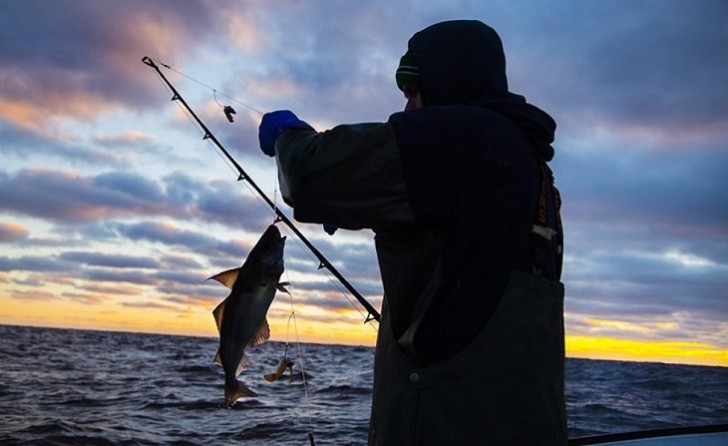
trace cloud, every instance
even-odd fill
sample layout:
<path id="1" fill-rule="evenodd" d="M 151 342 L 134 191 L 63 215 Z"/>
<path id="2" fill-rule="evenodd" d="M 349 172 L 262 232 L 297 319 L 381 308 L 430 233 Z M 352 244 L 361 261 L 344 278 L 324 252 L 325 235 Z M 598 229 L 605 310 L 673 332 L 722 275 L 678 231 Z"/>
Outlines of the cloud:
<path id="1" fill-rule="evenodd" d="M 102 147 L 89 144 L 55 132 L 38 132 L 12 126 L 4 122 L 0 115 L 0 137 L 3 142 L 2 149 L 5 156 L 14 155 L 21 159 L 30 159 L 36 157 L 40 157 L 46 160 L 62 160 L 63 164 L 68 162 L 80 164 L 101 165 L 115 164 L 122 165 L 123 157 L 112 151 L 107 150 Z M 146 150 L 150 150 L 150 146 L 146 146 Z"/>
<path id="2" fill-rule="evenodd" d="M 40 1 L 20 1 L 10 0 L 0 5 L 0 15 L 14 18 L 3 23 L 0 40 L 14 42 L 3 47 L 0 59 L 0 117 L 26 128 L 37 128 L 47 119 L 57 117 L 73 117 L 79 119 L 91 119 L 116 107 L 146 107 L 156 99 L 155 86 L 140 70 L 140 59 L 145 55 L 175 58 L 182 54 L 194 54 L 210 35 L 215 26 L 215 13 L 203 2 L 186 0 L 150 2 L 132 0 L 123 5 L 105 3 L 89 4 L 82 1 L 68 1 L 50 4 Z"/>
<path id="3" fill-rule="evenodd" d="M 721 80 L 728 76 L 728 61 L 723 56 L 728 50 L 728 32 L 724 25 L 728 12 L 722 1 L 704 1 L 692 8 L 679 1 L 644 2 L 584 3 L 576 5 L 549 5 L 547 14 L 525 14 L 515 18 L 507 28 L 505 42 L 507 51 L 511 43 L 510 71 L 516 84 L 555 110 L 558 120 L 572 131 L 583 131 L 585 127 L 602 126 L 617 132 L 632 128 L 646 128 L 670 134 L 703 134 L 724 135 L 728 118 L 728 94 Z M 536 39 L 533 33 L 523 31 L 532 26 L 544 33 L 544 38 Z M 531 75 L 535 71 L 539 73 L 538 78 Z"/>
<path id="4" fill-rule="evenodd" d="M 407 15 L 398 11 L 407 10 L 407 4 L 389 5 L 373 8 L 371 4 L 330 4 L 325 8 L 312 8 L 308 5 L 285 2 L 269 2 L 250 11 L 250 6 L 238 3 L 227 10 L 225 15 L 230 23 L 246 21 L 246 35 L 255 36 L 257 44 L 251 49 L 239 45 L 231 50 L 251 62 L 239 68 L 230 84 L 243 97 L 256 99 L 243 101 L 256 108 L 267 111 L 279 108 L 292 108 L 300 113 L 303 119 L 333 122 L 360 118 L 383 120 L 402 103 L 392 78 L 399 58 L 405 49 Z M 340 107 L 341 102 L 357 97 L 356 108 Z M 399 24 L 395 27 L 387 26 L 389 16 Z M 386 86 L 387 95 L 380 95 L 381 86 Z M 398 42 L 397 47 L 389 45 L 392 40 Z"/>
<path id="5" fill-rule="evenodd" d="M 128 285 L 110 284 L 97 282 L 95 283 L 90 283 L 76 284 L 75 288 L 89 293 L 105 295 L 126 296 L 138 296 L 143 295 L 143 290 L 137 286 Z"/>
<path id="6" fill-rule="evenodd" d="M 556 168 L 557 184 L 562 191 L 564 224 L 567 232 L 567 252 L 580 256 L 588 256 L 605 251 L 616 253 L 626 250 L 656 253 L 677 250 L 723 264 L 727 263 L 728 206 L 720 195 L 728 185 L 724 172 L 728 167 L 728 158 L 725 151 L 717 151 L 710 148 L 688 152 L 665 152 L 659 153 L 643 150 L 617 153 L 606 146 L 600 151 L 570 152 L 563 154 Z"/>
<path id="7" fill-rule="evenodd" d="M 148 285 L 152 286 L 157 284 L 158 280 L 150 273 L 138 270 L 95 269 L 88 269 L 78 275 L 78 276 L 91 281 L 112 282 L 125 283 L 139 285 Z"/>
<path id="8" fill-rule="evenodd" d="M 258 110 L 290 109 L 321 130 L 343 122 L 382 121 L 404 105 L 392 79 L 394 70 L 411 34 L 438 20 L 467 17 L 480 18 L 493 25 L 504 39 L 511 87 L 554 116 L 559 124 L 553 166 L 563 197 L 566 234 L 566 301 L 568 330 L 644 339 L 687 339 L 696 336 L 717 346 L 727 318 L 722 292 L 728 285 L 728 206 L 721 193 L 727 189 L 728 69 L 728 9 L 723 2 L 707 0 L 691 6 L 678 0 L 630 2 L 535 3 L 526 11 L 511 2 L 425 4 L 418 1 L 331 3 L 324 8 L 282 0 L 246 2 L 196 0 L 112 3 L 16 1 L 0 1 L 0 17 L 12 17 L 0 29 L 0 244 L 9 249 L 0 256 L 0 283 L 17 299 L 78 299 L 92 303 L 112 295 L 120 303 L 141 292 L 133 306 L 167 309 L 181 305 L 213 305 L 227 294 L 226 288 L 203 282 L 209 275 L 240 264 L 272 217 L 270 210 L 226 172 L 200 155 L 201 138 L 141 57 L 149 55 L 173 66 L 162 70 L 231 153 L 255 177 L 274 182 L 273 161 L 259 153 L 257 139 Z M 341 231 L 329 238 L 317 224 L 298 226 L 356 288 L 378 305 L 382 291 L 371 232 Z M 328 309 L 320 319 L 330 321 L 331 314 L 356 316 L 334 279 L 316 270 L 317 260 L 289 234 L 285 261 L 302 306 Z M 236 107 L 235 124 L 229 124 L 222 114 L 222 104 Z M 42 291 L 43 283 L 63 291 L 62 295 Z"/>
<path id="9" fill-rule="evenodd" d="M 723 349 L 728 348 L 727 336 L 728 332 L 728 325 L 724 320 L 696 318 L 693 314 L 682 312 L 675 312 L 667 316 L 653 316 L 639 313 L 631 315 L 622 315 L 622 317 L 604 316 L 595 317 L 591 315 L 567 315 L 567 334 L 574 336 L 585 336 L 616 339 L 646 341 L 658 341 L 668 339 L 698 339 L 717 349 Z"/>
<path id="10" fill-rule="evenodd" d="M 203 286 L 193 287 L 185 286 L 168 285 L 158 287 L 158 291 L 164 295 L 164 301 L 182 305 L 189 305 L 212 309 L 228 296 L 229 290 L 223 287 L 219 287 Z"/>
<path id="11" fill-rule="evenodd" d="M 178 311 L 179 309 L 178 307 L 157 302 L 124 302 L 120 304 L 125 307 L 140 309 L 162 310 L 167 311 Z"/>
<path id="12" fill-rule="evenodd" d="M 45 291 L 36 289 L 27 291 L 19 290 L 14 290 L 10 289 L 9 292 L 11 298 L 20 300 L 29 301 L 36 301 L 40 302 L 56 300 L 60 298 L 58 295 Z"/>
<path id="13" fill-rule="evenodd" d="M 182 219 L 197 219 L 216 222 L 237 228 L 244 224 L 260 227 L 271 218 L 263 206 L 250 196 L 241 195 L 228 184 L 215 183 L 208 185 L 181 174 L 170 175 L 161 183 L 136 172 L 113 171 L 88 177 L 73 171 L 37 168 L 22 170 L 12 174 L 0 172 L 0 207 L 8 211 L 61 223 L 77 223 L 136 216 L 155 216 Z"/>
<path id="14" fill-rule="evenodd" d="M 165 283 L 172 283 L 178 285 L 193 285 L 198 286 L 204 284 L 209 275 L 195 271 L 174 271 L 160 270 L 154 274 L 154 277 Z"/>
<path id="15" fill-rule="evenodd" d="M 84 176 L 71 171 L 53 171 L 45 169 L 21 170 L 13 175 L 0 173 L 0 207 L 18 213 L 58 221 L 91 221 L 125 214 L 132 215 L 136 213 L 157 212 L 157 200 L 161 195 L 161 190 L 158 185 L 138 174 L 126 174 L 120 173 L 102 174 L 97 177 Z M 175 211 L 167 208 L 165 212 L 171 213 Z M 141 191 L 145 192 L 142 196 L 135 194 Z"/>
<path id="16" fill-rule="evenodd" d="M 111 254 L 92 252 L 66 251 L 59 255 L 60 260 L 73 262 L 81 264 L 85 266 L 98 266 L 118 268 L 151 268 L 158 267 L 158 263 L 152 259 L 144 257 L 115 254 Z"/>
<path id="17" fill-rule="evenodd" d="M 27 239 L 29 233 L 25 226 L 19 223 L 11 222 L 0 222 L 0 243 L 15 242 L 22 241 Z"/>
<path id="18" fill-rule="evenodd" d="M 0 257 L 0 271 L 10 272 L 11 271 L 24 271 L 53 272 L 59 272 L 68 270 L 67 266 L 63 263 L 54 258 L 50 257 L 35 256 L 7 257 Z"/>
<path id="19" fill-rule="evenodd" d="M 175 254 L 171 254 L 162 257 L 160 263 L 163 268 L 178 269 L 199 269 L 202 265 L 197 260 L 191 257 L 186 255 Z"/>
<path id="20" fill-rule="evenodd" d="M 105 302 L 109 301 L 112 297 L 97 294 L 93 294 L 72 292 L 64 292 L 60 294 L 63 297 L 74 301 L 75 302 L 84 304 L 89 305 L 96 305 Z"/>
<path id="21" fill-rule="evenodd" d="M 234 241 L 223 241 L 210 235 L 196 231 L 179 228 L 174 223 L 144 222 L 128 224 L 114 224 L 115 229 L 123 236 L 133 241 L 147 241 L 159 243 L 172 247 L 184 247 L 187 251 L 203 255 L 241 258 L 253 247 L 245 243 Z"/>

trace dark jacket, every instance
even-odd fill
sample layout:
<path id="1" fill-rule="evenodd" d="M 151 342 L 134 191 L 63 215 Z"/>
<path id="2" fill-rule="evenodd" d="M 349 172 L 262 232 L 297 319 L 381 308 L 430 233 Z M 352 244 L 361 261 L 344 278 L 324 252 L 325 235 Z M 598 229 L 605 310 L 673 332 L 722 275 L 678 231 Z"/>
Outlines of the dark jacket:
<path id="1" fill-rule="evenodd" d="M 554 138 L 555 123 L 546 113 L 527 103 L 523 97 L 507 92 L 504 55 L 499 37 L 492 29 L 477 21 L 443 22 L 415 35 L 409 42 L 409 49 L 420 66 L 425 109 L 393 114 L 389 121 L 394 128 L 413 213 L 417 221 L 438 229 L 441 249 L 441 283 L 415 337 L 415 349 L 424 361 L 433 361 L 442 359 L 460 350 L 478 333 L 494 310 L 512 270 L 531 271 L 533 259 L 531 230 L 542 184 L 539 164 L 550 160 L 554 153 L 550 144 Z M 560 268 L 557 252 L 560 235 L 547 248 L 545 276 L 551 280 L 559 280 Z M 546 204 L 550 223 L 557 229 L 551 181 L 548 177 Z M 395 336 L 404 329 L 393 314 Z M 458 330 L 452 330 L 453 321 L 457 321 Z"/>
<path id="2" fill-rule="evenodd" d="M 458 21 L 441 23 L 414 35 L 408 45 L 420 68 L 425 108 L 392 115 L 387 123 L 346 125 L 321 133 L 303 127 L 284 131 L 276 146 L 282 190 L 298 221 L 328 223 L 347 229 L 373 228 L 385 296 L 375 362 L 375 383 L 370 444 L 478 444 L 481 438 L 496 439 L 492 444 L 511 444 L 515 438 L 535 444 L 560 444 L 565 438 L 565 419 L 563 411 L 563 288 L 559 282 L 562 238 L 556 203 L 558 199 L 546 162 L 553 157 L 554 122 L 547 114 L 508 91 L 502 46 L 496 32 L 478 21 Z M 546 217 L 541 224 L 557 234 L 544 242 L 533 235 L 532 228 L 540 214 Z M 523 427 L 508 423 L 525 410 L 533 414 Z M 460 431 L 457 441 L 447 434 L 454 427 Z"/>

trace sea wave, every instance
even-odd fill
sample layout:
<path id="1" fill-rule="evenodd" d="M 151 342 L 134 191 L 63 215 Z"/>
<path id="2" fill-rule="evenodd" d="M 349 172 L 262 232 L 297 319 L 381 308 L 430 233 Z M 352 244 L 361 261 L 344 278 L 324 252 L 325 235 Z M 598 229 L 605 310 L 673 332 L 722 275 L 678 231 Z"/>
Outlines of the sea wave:
<path id="1" fill-rule="evenodd" d="M 308 433 L 314 433 L 318 444 L 355 445 L 366 444 L 371 395 L 373 348 L 303 344 L 304 358 L 296 357 L 297 349 L 287 349 L 283 343 L 269 342 L 250 351 L 251 366 L 239 378 L 260 395 L 256 398 L 244 399 L 228 410 L 223 402 L 223 370 L 212 362 L 218 340 L 209 338 L 0 326 L 0 445 L 180 445 L 295 445 L 308 444 Z M 572 437 L 677 426 L 728 423 L 728 372 L 727 368 L 567 359 L 566 390 L 569 433 Z M 274 371 L 283 354 L 290 354 L 296 373 L 271 383 L 264 380 L 263 375 Z M 301 379 L 301 361 L 305 364 L 305 380 Z"/>

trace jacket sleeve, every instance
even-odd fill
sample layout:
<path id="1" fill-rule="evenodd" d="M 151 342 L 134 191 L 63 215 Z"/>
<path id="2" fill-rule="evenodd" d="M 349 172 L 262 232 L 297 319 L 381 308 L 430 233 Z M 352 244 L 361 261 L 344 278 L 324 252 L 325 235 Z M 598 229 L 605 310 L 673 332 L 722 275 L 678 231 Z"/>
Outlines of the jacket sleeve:
<path id="1" fill-rule="evenodd" d="M 365 124 L 341 125 L 321 134 L 310 128 L 292 128 L 283 132 L 276 142 L 276 156 L 282 193 L 286 202 L 294 208 L 294 217 L 301 222 L 328 223 L 344 229 L 366 229 L 385 230 L 413 223 L 413 217 L 402 172 L 398 149 L 392 126 L 384 123 Z"/>

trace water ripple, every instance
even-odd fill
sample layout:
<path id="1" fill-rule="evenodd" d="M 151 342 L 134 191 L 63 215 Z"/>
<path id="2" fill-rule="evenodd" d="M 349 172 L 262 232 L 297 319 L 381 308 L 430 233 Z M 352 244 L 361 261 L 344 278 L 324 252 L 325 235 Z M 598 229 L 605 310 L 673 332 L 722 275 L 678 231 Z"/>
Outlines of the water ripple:
<path id="1" fill-rule="evenodd" d="M 291 382 L 287 376 L 273 384 L 265 381 L 262 376 L 273 371 L 286 350 L 283 344 L 271 341 L 249 352 L 253 365 L 239 376 L 260 397 L 242 400 L 230 410 L 223 405 L 223 370 L 211 362 L 218 343 L 216 339 L 138 334 L 0 326 L 0 445 L 152 445 L 175 446 L 246 444 L 251 446 L 275 444 L 280 446 L 308 444 L 307 435 L 312 430 L 319 444 L 349 445 L 366 443 L 371 396 L 373 349 L 360 347 L 304 345 L 308 399 L 305 395 L 298 358 L 293 356 L 295 373 Z M 728 368 L 604 361 L 568 360 L 566 394 L 570 436 L 579 436 L 696 424 L 728 423 Z"/>

